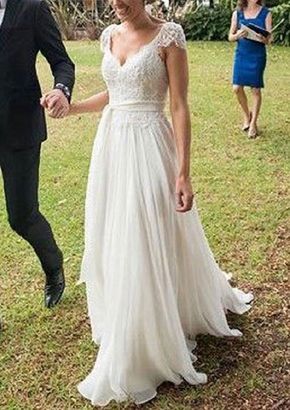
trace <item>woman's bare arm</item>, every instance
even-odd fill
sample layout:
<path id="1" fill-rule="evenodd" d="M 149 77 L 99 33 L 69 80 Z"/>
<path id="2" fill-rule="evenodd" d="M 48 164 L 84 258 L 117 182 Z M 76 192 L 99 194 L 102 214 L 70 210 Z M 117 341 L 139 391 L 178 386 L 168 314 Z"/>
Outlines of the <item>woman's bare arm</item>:
<path id="1" fill-rule="evenodd" d="M 69 114 L 72 115 L 87 113 L 94 112 L 98 112 L 102 111 L 109 101 L 109 96 L 108 91 L 104 91 L 102 92 L 97 94 L 85 100 L 78 102 L 76 102 L 71 104 Z"/>
<path id="2" fill-rule="evenodd" d="M 228 40 L 232 42 L 237 40 L 236 36 L 237 30 L 237 11 L 234 11 L 232 15 L 230 31 L 229 30 Z"/>
<path id="3" fill-rule="evenodd" d="M 271 33 L 272 33 L 272 14 L 273 13 L 269 12 L 266 18 L 265 24 L 266 26 L 266 30 Z M 273 35 L 271 34 L 266 38 L 266 40 L 264 36 L 264 43 L 267 45 L 271 44 L 271 43 L 273 40 Z"/>
<path id="4" fill-rule="evenodd" d="M 169 80 L 170 100 L 170 107 L 172 118 L 179 162 L 179 166 L 176 184 L 177 207 L 177 211 L 182 212 L 188 211 L 192 206 L 193 194 L 190 179 L 190 157 L 191 135 L 191 127 L 190 114 L 187 100 L 189 76 L 188 71 L 188 67 L 187 54 L 185 50 L 174 46 L 172 46 L 166 49 L 165 54 L 166 63 Z"/>
<path id="5" fill-rule="evenodd" d="M 240 38 L 245 37 L 247 36 L 247 32 L 244 30 L 238 30 L 237 13 L 237 11 L 234 11 L 232 15 L 230 31 L 229 32 L 228 38 L 230 42 L 233 42 L 239 40 Z"/>

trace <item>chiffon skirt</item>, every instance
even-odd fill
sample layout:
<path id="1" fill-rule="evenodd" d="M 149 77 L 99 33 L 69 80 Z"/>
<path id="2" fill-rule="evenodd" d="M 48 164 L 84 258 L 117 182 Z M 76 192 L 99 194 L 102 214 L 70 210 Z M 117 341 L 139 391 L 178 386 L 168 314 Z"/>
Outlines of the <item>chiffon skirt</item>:
<path id="1" fill-rule="evenodd" d="M 93 149 L 87 190 L 85 232 L 85 248 L 80 281 L 86 284 L 88 307 L 93 339 L 99 346 L 96 362 L 90 374 L 78 386 L 79 392 L 94 405 L 105 406 L 113 399 L 119 402 L 129 399 L 140 405 L 156 396 L 157 386 L 166 380 L 177 384 L 184 380 L 193 385 L 207 382 L 206 375 L 195 370 L 192 363 L 195 359 L 192 352 L 195 346 L 195 337 L 199 334 L 209 334 L 217 336 L 241 336 L 241 332 L 228 326 L 226 316 L 228 310 L 241 314 L 249 309 L 252 296 L 230 286 L 227 275 L 217 266 L 208 244 L 195 205 L 192 211 L 181 215 L 175 211 L 175 181 L 177 169 L 176 149 L 171 127 L 162 111 L 151 107 L 115 107 L 108 106 L 103 114 Z"/>

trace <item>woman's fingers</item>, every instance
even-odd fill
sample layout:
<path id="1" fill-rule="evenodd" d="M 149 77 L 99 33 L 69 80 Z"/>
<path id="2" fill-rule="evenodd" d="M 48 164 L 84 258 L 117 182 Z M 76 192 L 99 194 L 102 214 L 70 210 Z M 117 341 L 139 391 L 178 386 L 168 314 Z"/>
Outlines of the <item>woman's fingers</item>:
<path id="1" fill-rule="evenodd" d="M 43 95 L 40 99 L 40 103 L 43 108 L 48 108 L 47 100 L 46 95 Z"/>
<path id="2" fill-rule="evenodd" d="M 186 194 L 184 197 L 184 207 L 183 211 L 185 212 L 189 211 L 192 207 L 193 203 L 193 195 Z"/>
<path id="3" fill-rule="evenodd" d="M 177 209 L 181 209 L 183 206 L 184 205 L 182 197 L 182 192 L 177 192 L 176 195 L 176 207 Z"/>
<path id="4" fill-rule="evenodd" d="M 181 193 L 177 193 L 176 195 L 177 199 L 177 203 L 176 210 L 178 212 L 186 212 L 192 209 L 194 196 L 193 194 L 184 193 L 186 194 Z"/>
<path id="5" fill-rule="evenodd" d="M 67 115 L 68 111 L 68 109 L 63 107 L 59 107 L 61 108 L 55 109 L 48 111 L 49 116 L 56 119 L 63 118 Z"/>
<path id="6" fill-rule="evenodd" d="M 238 38 L 243 38 L 247 37 L 248 33 L 247 30 L 243 29 L 241 29 L 236 33 L 238 34 Z"/>
<path id="7" fill-rule="evenodd" d="M 57 95 L 49 93 L 47 93 L 43 95 L 40 100 L 41 105 L 45 108 L 47 108 L 50 110 L 54 107 L 59 98 L 58 97 Z"/>
<path id="8" fill-rule="evenodd" d="M 189 177 L 186 178 L 182 177 L 178 177 L 176 183 L 176 211 L 179 212 L 186 212 L 190 210 L 192 208 L 194 196 L 190 179 Z"/>
<path id="9" fill-rule="evenodd" d="M 54 90 L 46 94 L 40 99 L 40 103 L 43 107 L 47 109 L 48 113 L 49 116 L 56 119 L 63 118 L 68 114 L 70 108 L 67 100 L 62 93 L 58 90 Z"/>
<path id="10" fill-rule="evenodd" d="M 58 102 L 53 105 L 51 109 L 50 107 L 48 110 L 49 117 L 50 116 L 54 118 L 62 118 L 68 114 L 70 107 L 69 108 L 69 104 L 65 99 L 65 104 L 61 101 Z"/>
<path id="11" fill-rule="evenodd" d="M 50 98 L 49 97 L 48 102 L 47 100 L 49 110 L 56 109 L 57 109 L 62 106 L 62 102 L 60 98 L 58 97 L 60 96 L 54 96 Z"/>

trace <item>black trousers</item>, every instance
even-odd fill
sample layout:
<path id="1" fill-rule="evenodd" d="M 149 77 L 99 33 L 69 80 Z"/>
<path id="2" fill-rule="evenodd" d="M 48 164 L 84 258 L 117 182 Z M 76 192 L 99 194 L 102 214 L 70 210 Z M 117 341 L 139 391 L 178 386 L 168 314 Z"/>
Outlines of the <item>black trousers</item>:
<path id="1" fill-rule="evenodd" d="M 46 274 L 51 275 L 61 267 L 63 262 L 62 254 L 56 243 L 50 226 L 46 219 L 39 211 L 38 192 L 39 178 L 39 171 L 41 144 L 31 148 L 20 150 L 14 150 L 0 146 L 0 166 L 3 176 L 5 197 L 9 223 L 13 230 L 15 231 L 31 245 L 36 253 Z"/>

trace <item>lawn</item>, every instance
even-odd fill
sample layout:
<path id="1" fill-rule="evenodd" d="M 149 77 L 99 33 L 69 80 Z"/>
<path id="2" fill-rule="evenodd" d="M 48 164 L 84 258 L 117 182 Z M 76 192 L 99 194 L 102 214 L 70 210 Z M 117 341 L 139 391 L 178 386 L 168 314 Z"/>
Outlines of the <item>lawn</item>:
<path id="1" fill-rule="evenodd" d="M 290 48 L 272 47 L 269 52 L 264 104 L 260 121 L 261 136 L 256 140 L 248 140 L 240 130 L 240 114 L 230 85 L 233 48 L 229 43 L 204 43 L 189 44 L 189 53 L 191 81 L 189 94 L 192 120 L 192 179 L 197 195 L 197 202 L 206 232 L 216 257 L 224 270 L 234 272 L 234 280 L 241 288 L 254 291 L 256 299 L 253 309 L 243 317 L 229 316 L 230 323 L 243 331 L 245 337 L 236 340 L 199 337 L 196 368 L 209 374 L 209 384 L 200 387 L 163 385 L 159 390 L 158 398 L 143 408 L 190 410 L 289 409 L 289 356 L 287 350 L 289 286 L 287 288 L 287 261 L 289 257 L 290 235 L 289 187 L 290 173 L 289 149 L 290 126 Z M 92 145 L 99 116 L 89 115 L 49 123 L 50 138 L 43 146 L 41 173 L 41 208 L 52 224 L 58 241 L 64 252 L 68 286 L 62 304 L 53 311 L 44 310 L 42 303 L 43 279 L 38 262 L 28 245 L 9 229 L 6 218 L 2 184 L 0 188 L 0 225 L 1 229 L 0 270 L 1 314 L 4 320 L 4 331 L 0 338 L 0 408 L 4 410 L 50 410 L 91 409 L 90 405 L 79 396 L 75 386 L 89 371 L 95 359 L 96 349 L 91 341 L 84 288 L 77 285 L 83 248 L 83 220 L 86 183 Z M 68 43 L 68 49 L 77 67 L 77 79 L 74 98 L 79 99 L 103 89 L 100 71 L 101 55 L 95 42 Z M 44 90 L 48 90 L 52 81 L 48 66 L 41 58 L 38 64 Z M 108 409 L 135 409 L 133 405 L 119 406 L 113 403 Z"/>

